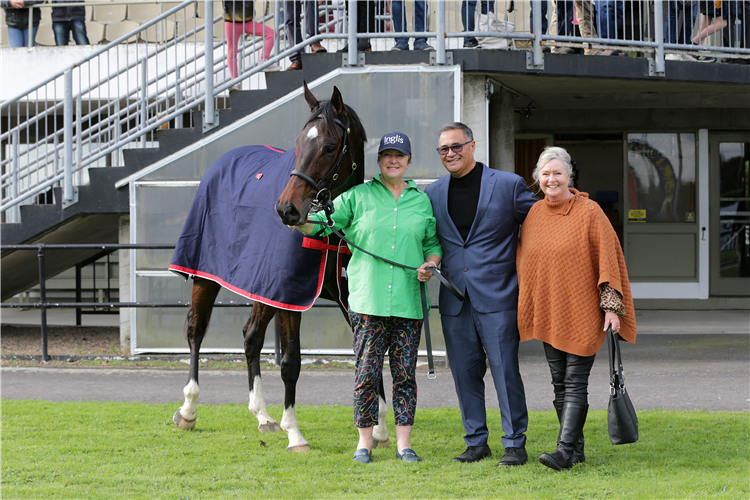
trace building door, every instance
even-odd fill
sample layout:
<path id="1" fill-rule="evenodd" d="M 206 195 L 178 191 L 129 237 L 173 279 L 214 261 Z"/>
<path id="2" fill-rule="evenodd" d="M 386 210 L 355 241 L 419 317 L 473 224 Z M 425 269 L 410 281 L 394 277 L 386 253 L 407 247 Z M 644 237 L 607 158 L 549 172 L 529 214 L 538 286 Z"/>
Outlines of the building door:
<path id="1" fill-rule="evenodd" d="M 708 298 L 708 275 L 701 272 L 704 247 L 700 240 L 702 234 L 700 227 L 708 224 L 702 219 L 701 205 L 702 199 L 698 184 L 700 169 L 708 170 L 708 165 L 700 166 L 698 156 L 698 141 L 695 133 L 628 133 L 625 146 L 626 168 L 624 174 L 626 198 L 625 241 L 625 256 L 634 298 L 662 299 Z"/>
<path id="2" fill-rule="evenodd" d="M 711 295 L 720 296 L 750 296 L 750 135 L 744 134 L 712 135 L 710 151 L 711 170 L 710 217 L 710 287 Z"/>

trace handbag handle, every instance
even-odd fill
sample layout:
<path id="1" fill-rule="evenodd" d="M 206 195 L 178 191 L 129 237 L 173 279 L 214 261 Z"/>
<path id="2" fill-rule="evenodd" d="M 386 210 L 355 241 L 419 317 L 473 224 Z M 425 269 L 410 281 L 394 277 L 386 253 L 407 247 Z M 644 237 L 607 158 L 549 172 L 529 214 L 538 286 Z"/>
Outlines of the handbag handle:
<path id="1" fill-rule="evenodd" d="M 624 384 L 623 371 L 619 341 L 619 334 L 617 334 L 613 331 L 611 326 L 609 326 L 607 332 L 608 342 L 609 364 L 611 376 L 610 381 L 610 394 L 614 395 L 616 390 L 619 389 L 621 393 L 624 389 Z"/>

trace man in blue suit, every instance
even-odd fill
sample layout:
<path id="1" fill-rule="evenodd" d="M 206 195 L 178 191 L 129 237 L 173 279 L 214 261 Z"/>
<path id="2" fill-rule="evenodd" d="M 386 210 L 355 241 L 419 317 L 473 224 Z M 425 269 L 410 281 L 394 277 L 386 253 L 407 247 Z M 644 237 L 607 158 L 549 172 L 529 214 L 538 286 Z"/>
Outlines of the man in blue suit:
<path id="1" fill-rule="evenodd" d="M 518 286 L 516 272 L 516 251 L 519 229 L 532 205 L 537 201 L 521 177 L 511 173 L 493 170 L 474 160 L 475 143 L 471 129 L 462 123 L 449 123 L 439 130 L 439 153 L 448 174 L 426 188 L 426 192 L 431 199 L 439 237 L 443 250 L 442 270 L 466 297 L 462 303 L 441 285 L 439 303 L 446 348 L 457 393 L 465 432 L 466 451 L 452 460 L 462 462 L 474 462 L 490 456 L 486 418 L 484 377 L 488 360 L 498 397 L 502 420 L 504 455 L 498 466 L 522 465 L 528 461 L 525 447 L 528 418 L 524 389 L 518 362 L 519 333 L 517 327 Z"/>

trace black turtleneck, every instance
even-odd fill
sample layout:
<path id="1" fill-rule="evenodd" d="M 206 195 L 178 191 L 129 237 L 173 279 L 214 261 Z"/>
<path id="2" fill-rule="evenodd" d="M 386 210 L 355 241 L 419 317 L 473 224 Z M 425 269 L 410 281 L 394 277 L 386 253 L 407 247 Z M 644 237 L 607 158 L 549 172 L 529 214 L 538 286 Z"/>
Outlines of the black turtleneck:
<path id="1" fill-rule="evenodd" d="M 475 167 L 468 173 L 461 178 L 451 177 L 449 184 L 448 197 L 448 213 L 465 242 L 469 233 L 475 217 L 477 209 L 480 191 L 482 174 L 482 167 L 480 163 L 475 163 Z"/>

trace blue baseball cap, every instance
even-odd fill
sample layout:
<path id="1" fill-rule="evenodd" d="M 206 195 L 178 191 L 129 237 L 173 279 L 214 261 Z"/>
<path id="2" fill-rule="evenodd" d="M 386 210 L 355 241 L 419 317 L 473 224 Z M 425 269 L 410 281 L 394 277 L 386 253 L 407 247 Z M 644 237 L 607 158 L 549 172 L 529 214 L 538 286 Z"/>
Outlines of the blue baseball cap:
<path id="1" fill-rule="evenodd" d="M 385 150 L 390 149 L 397 150 L 407 155 L 411 156 L 411 151 L 410 140 L 406 134 L 399 132 L 385 134 L 381 139 L 378 154 Z"/>

